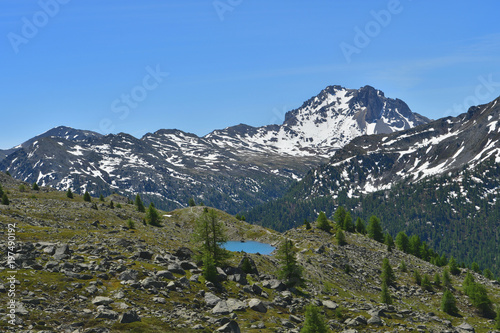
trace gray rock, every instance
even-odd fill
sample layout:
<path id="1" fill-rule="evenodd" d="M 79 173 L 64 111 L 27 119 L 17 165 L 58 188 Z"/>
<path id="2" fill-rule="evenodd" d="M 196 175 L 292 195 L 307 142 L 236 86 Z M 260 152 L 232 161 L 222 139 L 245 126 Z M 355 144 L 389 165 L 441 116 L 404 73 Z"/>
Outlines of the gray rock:
<path id="1" fill-rule="evenodd" d="M 178 249 L 174 255 L 180 259 L 181 260 L 190 260 L 192 256 L 194 253 L 192 250 L 186 247 L 182 247 Z"/>
<path id="2" fill-rule="evenodd" d="M 160 281 L 157 281 L 155 278 L 151 277 L 146 277 L 145 279 L 141 280 L 141 286 L 146 289 L 153 288 L 161 288 L 165 286 L 165 283 Z"/>
<path id="3" fill-rule="evenodd" d="M 460 333 L 465 332 L 475 332 L 475 329 L 469 324 L 465 322 L 460 325 L 456 327 Z"/>
<path id="4" fill-rule="evenodd" d="M 265 304 L 260 300 L 255 298 L 248 300 L 248 307 L 253 310 L 258 312 L 265 313 L 267 312 L 267 308 Z"/>
<path id="5" fill-rule="evenodd" d="M 134 311 L 132 310 L 130 310 L 120 315 L 119 319 L 119 323 L 130 323 L 134 322 L 141 321 L 141 319 L 139 315 Z"/>
<path id="6" fill-rule="evenodd" d="M 376 315 L 373 315 L 369 320 L 368 318 L 367 324 L 371 325 L 375 325 L 379 326 L 384 324 L 383 323 L 380 317 Z"/>
<path id="7" fill-rule="evenodd" d="M 230 313 L 231 312 L 226 302 L 227 301 L 222 300 L 220 301 L 219 301 L 211 311 L 213 315 L 226 315 Z"/>
<path id="8" fill-rule="evenodd" d="M 172 263 L 170 264 L 169 264 L 167 269 L 172 273 L 177 274 L 185 275 L 186 274 L 184 270 L 178 263 Z"/>
<path id="9" fill-rule="evenodd" d="M 134 270 L 126 270 L 121 273 L 120 274 L 118 278 L 122 281 L 136 281 L 138 276 L 138 272 Z"/>
<path id="10" fill-rule="evenodd" d="M 56 247 L 54 254 L 54 259 L 59 260 L 66 259 L 70 257 L 70 254 L 71 252 L 68 244 L 62 244 Z"/>
<path id="11" fill-rule="evenodd" d="M 234 333 L 239 333 L 241 332 L 239 326 L 237 322 L 233 320 L 232 320 L 229 322 L 217 329 L 217 332 Z"/>
<path id="12" fill-rule="evenodd" d="M 169 271 L 167 270 L 157 271 L 156 276 L 159 278 L 163 278 L 171 280 L 173 280 L 175 279 L 174 275 Z"/>
<path id="13" fill-rule="evenodd" d="M 101 296 L 97 296 L 90 302 L 95 305 L 97 306 L 102 305 L 108 305 L 114 302 L 114 300 L 108 297 Z"/>
<path id="14" fill-rule="evenodd" d="M 243 302 L 239 300 L 233 298 L 229 298 L 226 302 L 226 303 L 228 307 L 231 312 L 236 311 L 245 311 L 247 307 L 247 305 Z"/>
<path id="15" fill-rule="evenodd" d="M 106 309 L 104 309 L 95 316 L 96 319 L 105 319 L 114 320 L 118 319 L 119 316 L 118 313 L 112 310 Z"/>
<path id="16" fill-rule="evenodd" d="M 205 295 L 204 300 L 205 298 L 205 303 L 210 307 L 214 307 L 221 299 L 217 296 L 214 294 L 210 292 L 206 292 Z"/>
<path id="17" fill-rule="evenodd" d="M 326 300 L 322 302 L 322 305 L 326 308 L 331 310 L 335 310 L 340 306 L 334 302 L 330 300 Z"/>

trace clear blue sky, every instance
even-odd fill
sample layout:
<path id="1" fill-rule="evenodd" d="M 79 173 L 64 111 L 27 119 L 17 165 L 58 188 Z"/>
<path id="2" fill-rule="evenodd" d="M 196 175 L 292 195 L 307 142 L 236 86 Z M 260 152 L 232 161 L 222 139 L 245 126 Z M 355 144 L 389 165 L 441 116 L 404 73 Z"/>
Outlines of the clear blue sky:
<path id="1" fill-rule="evenodd" d="M 138 137 L 162 128 L 176 128 L 203 136 L 212 130 L 242 123 L 257 126 L 282 122 L 285 111 L 296 108 L 327 86 L 336 84 L 351 88 L 371 85 L 385 92 L 386 96 L 405 100 L 412 110 L 434 119 L 456 114 L 475 102 L 487 103 L 500 95 L 500 26 L 498 22 L 500 1 L 434 1 L 412 0 L 391 1 L 245 0 L 105 0 L 1 0 L 0 5 L 0 85 L 1 107 L 0 148 L 9 148 L 58 125 L 109 133 L 126 132 Z"/>

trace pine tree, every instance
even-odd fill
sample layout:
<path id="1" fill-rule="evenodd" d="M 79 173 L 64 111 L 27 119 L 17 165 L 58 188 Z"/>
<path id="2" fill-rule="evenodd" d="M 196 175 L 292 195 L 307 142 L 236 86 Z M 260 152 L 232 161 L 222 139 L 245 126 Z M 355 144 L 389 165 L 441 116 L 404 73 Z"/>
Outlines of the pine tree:
<path id="1" fill-rule="evenodd" d="M 456 305 L 456 300 L 452 293 L 448 290 L 445 290 L 442 297 L 441 304 L 441 310 L 446 313 L 452 315 L 457 315 L 458 313 L 458 309 Z"/>
<path id="2" fill-rule="evenodd" d="M 395 275 L 391 266 L 389 262 L 388 258 L 383 258 L 381 278 L 382 282 L 387 284 L 388 285 L 386 286 L 395 285 L 396 279 Z"/>
<path id="3" fill-rule="evenodd" d="M 420 252 L 421 240 L 419 236 L 417 235 L 412 235 L 409 239 L 409 253 L 412 254 L 417 257 L 420 257 Z"/>
<path id="4" fill-rule="evenodd" d="M 84 193 L 83 200 L 87 202 L 91 202 L 91 198 L 89 192 L 87 191 Z"/>
<path id="5" fill-rule="evenodd" d="M 442 275 L 442 279 L 443 285 L 444 287 L 450 289 L 452 287 L 451 278 L 449 272 L 449 271 L 446 267 L 443 271 Z"/>
<path id="6" fill-rule="evenodd" d="M 337 241 L 337 243 L 339 246 L 343 246 L 347 244 L 345 235 L 342 229 L 338 229 L 335 236 Z"/>
<path id="7" fill-rule="evenodd" d="M 191 207 L 197 206 L 196 205 L 194 198 L 191 197 L 188 201 L 188 205 Z"/>
<path id="8" fill-rule="evenodd" d="M 439 273 L 436 272 L 434 275 L 434 277 L 433 282 L 436 287 L 440 288 L 441 286 L 441 278 L 439 274 Z"/>
<path id="9" fill-rule="evenodd" d="M 471 268 L 474 272 L 479 273 L 480 273 L 480 269 L 478 264 L 475 262 L 473 262 L 471 266 Z"/>
<path id="10" fill-rule="evenodd" d="M 2 197 L 4 193 L 1 183 L 0 185 L 0 197 Z"/>
<path id="11" fill-rule="evenodd" d="M 307 219 L 306 220 L 305 218 L 304 223 L 306 230 L 310 230 L 311 229 L 311 225 Z"/>
<path id="12" fill-rule="evenodd" d="M 70 188 L 69 187 L 66 193 L 67 198 L 73 199 L 74 197 L 74 196 Z"/>
<path id="13" fill-rule="evenodd" d="M 324 212 L 320 212 L 317 219 L 317 228 L 318 228 L 327 232 L 329 232 L 331 228 L 331 227 L 330 223 L 329 223 L 325 213 Z"/>
<path id="14" fill-rule="evenodd" d="M 407 253 L 409 252 L 409 240 L 405 232 L 402 231 L 397 234 L 395 243 L 397 247 L 399 250 L 404 252 Z"/>
<path id="15" fill-rule="evenodd" d="M 392 304 L 392 298 L 389 292 L 387 284 L 384 282 L 382 282 L 381 295 L 381 302 L 388 305 Z"/>
<path id="16" fill-rule="evenodd" d="M 493 274 L 490 269 L 486 268 L 483 272 L 483 276 L 488 279 L 490 280 L 494 280 L 495 278 Z"/>
<path id="17" fill-rule="evenodd" d="M 346 214 L 347 213 L 345 208 L 343 206 L 339 206 L 334 213 L 333 218 L 333 219 L 337 225 L 338 228 L 343 228 L 345 218 Z"/>
<path id="18" fill-rule="evenodd" d="M 138 212 L 142 212 L 143 213 L 145 212 L 145 208 L 141 199 L 140 195 L 138 193 L 135 198 L 135 205 Z"/>
<path id="19" fill-rule="evenodd" d="M 292 241 L 288 239 L 285 239 L 278 248 L 276 257 L 280 262 L 281 266 L 278 272 L 279 278 L 282 279 L 287 286 L 290 287 L 298 286 L 303 284 L 303 277 L 302 279 L 303 270 L 301 266 L 297 263 L 296 256 L 297 250 Z"/>
<path id="20" fill-rule="evenodd" d="M 109 204 L 109 208 L 112 209 L 114 209 L 114 202 L 111 200 Z"/>
<path id="21" fill-rule="evenodd" d="M 392 250 L 395 244 L 394 243 L 392 236 L 388 233 L 386 233 L 384 237 L 384 243 L 387 247 L 387 251 L 390 252 L 392 252 Z"/>
<path id="22" fill-rule="evenodd" d="M 463 282 L 462 286 L 464 293 L 470 297 L 472 293 L 473 287 L 474 283 L 475 285 L 475 280 L 471 273 L 469 272 L 467 272 L 466 276 Z"/>
<path id="23" fill-rule="evenodd" d="M 480 314 L 485 317 L 490 318 L 494 318 L 495 314 L 493 309 L 493 305 L 492 301 L 488 298 L 487 290 L 484 286 L 479 283 L 473 283 L 469 289 L 467 294 L 470 299 L 472 304 L 478 309 Z"/>
<path id="24" fill-rule="evenodd" d="M 328 332 L 327 324 L 325 323 L 325 319 L 323 315 L 321 315 L 319 308 L 310 304 L 306 308 L 304 325 L 299 333 L 324 333 Z"/>
<path id="25" fill-rule="evenodd" d="M 363 221 L 360 217 L 358 217 L 355 224 L 356 231 L 361 234 L 366 234 L 366 229 L 365 225 Z"/>
<path id="26" fill-rule="evenodd" d="M 343 225 L 342 229 L 346 231 L 352 232 L 354 230 L 353 221 L 350 212 L 347 211 L 344 218 Z"/>
<path id="27" fill-rule="evenodd" d="M 32 189 L 35 191 L 39 191 L 39 187 L 37 183 L 35 181 L 32 186 Z"/>
<path id="28" fill-rule="evenodd" d="M 203 267 L 202 273 L 204 277 L 206 280 L 214 283 L 217 282 L 218 272 L 217 274 L 217 269 L 215 264 L 214 259 L 210 253 L 209 252 L 205 252 L 202 257 Z"/>
<path id="29" fill-rule="evenodd" d="M 198 246 L 198 250 L 200 251 L 202 260 L 206 260 L 208 255 L 212 258 L 215 266 L 222 266 L 230 256 L 230 252 L 223 247 L 223 244 L 227 242 L 227 237 L 224 225 L 219 219 L 216 210 L 205 208 L 202 214 L 196 220 L 195 229 L 193 233 L 193 240 Z"/>
<path id="30" fill-rule="evenodd" d="M 3 193 L 1 200 L 2 204 L 3 205 L 9 205 L 10 203 L 10 202 L 6 193 Z"/>
<path id="31" fill-rule="evenodd" d="M 150 203 L 150 204 L 146 213 L 146 217 L 145 217 L 147 224 L 158 227 L 162 226 L 161 225 L 160 219 L 160 215 L 159 213 L 156 209 L 153 203 Z"/>
<path id="32" fill-rule="evenodd" d="M 99 200 L 99 201 L 104 202 L 105 200 L 103 195 L 101 194 L 100 193 Z"/>
<path id="33" fill-rule="evenodd" d="M 135 224 L 134 222 L 130 217 L 127 221 L 127 227 L 130 229 L 135 229 Z"/>
<path id="34" fill-rule="evenodd" d="M 399 266 L 399 268 L 401 271 L 402 272 L 407 272 L 407 268 L 406 264 L 404 260 L 402 260 Z"/>
<path id="35" fill-rule="evenodd" d="M 451 257 L 448 264 L 449 268 L 451 274 L 456 275 L 460 274 L 460 269 L 459 269 L 457 264 L 453 256 L 451 256 Z"/>
<path id="36" fill-rule="evenodd" d="M 424 275 L 421 280 L 421 287 L 425 290 L 431 292 L 433 289 L 428 274 L 424 274 Z"/>
<path id="37" fill-rule="evenodd" d="M 384 239 L 384 237 L 381 226 L 380 221 L 376 216 L 372 215 L 370 218 L 369 223 L 367 228 L 368 236 L 373 239 L 381 243 L 383 243 Z"/>
<path id="38" fill-rule="evenodd" d="M 414 274 L 414 279 L 416 284 L 420 286 L 422 281 L 421 276 L 418 270 L 415 270 L 413 276 Z"/>

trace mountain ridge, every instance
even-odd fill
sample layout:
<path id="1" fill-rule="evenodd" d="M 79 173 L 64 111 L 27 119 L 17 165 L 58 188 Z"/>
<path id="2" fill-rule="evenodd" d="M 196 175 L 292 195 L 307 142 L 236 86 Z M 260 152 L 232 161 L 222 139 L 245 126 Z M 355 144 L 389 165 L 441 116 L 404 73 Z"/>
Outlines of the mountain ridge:
<path id="1" fill-rule="evenodd" d="M 281 196 L 293 182 L 303 177 L 309 169 L 327 161 L 332 154 L 354 137 L 369 132 L 393 130 L 428 121 L 425 117 L 414 115 L 404 102 L 388 98 L 379 90 L 366 86 L 358 90 L 329 85 L 318 95 L 305 102 L 300 108 L 290 111 L 282 125 L 269 125 L 257 127 L 242 124 L 214 131 L 202 137 L 176 129 L 160 129 L 153 133 L 147 133 L 139 139 L 124 133 L 102 135 L 60 127 L 49 131 L 19 148 L 0 162 L 0 170 L 9 171 L 14 177 L 41 185 L 50 185 L 62 190 L 70 188 L 78 192 L 89 191 L 92 195 L 107 194 L 117 191 L 131 196 L 142 192 L 146 199 L 166 209 L 178 208 L 186 205 L 190 197 L 233 213 Z M 367 113 L 379 115 L 378 121 L 370 123 L 364 120 Z"/>

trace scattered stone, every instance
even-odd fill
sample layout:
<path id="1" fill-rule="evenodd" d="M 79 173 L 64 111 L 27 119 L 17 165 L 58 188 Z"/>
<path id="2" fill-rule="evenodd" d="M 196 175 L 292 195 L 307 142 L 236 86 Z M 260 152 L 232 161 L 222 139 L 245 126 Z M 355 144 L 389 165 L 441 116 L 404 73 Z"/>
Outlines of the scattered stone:
<path id="1" fill-rule="evenodd" d="M 114 300 L 108 297 L 101 296 L 97 296 L 90 302 L 95 305 L 97 306 L 102 305 L 108 305 L 114 302 Z"/>
<path id="2" fill-rule="evenodd" d="M 334 302 L 330 300 L 326 300 L 322 302 L 322 305 L 326 308 L 330 310 L 335 310 L 340 306 Z"/>
<path id="3" fill-rule="evenodd" d="M 464 332 L 475 332 L 475 329 L 469 324 L 465 322 L 460 325 L 456 327 L 460 333 Z"/>
<path id="4" fill-rule="evenodd" d="M 217 329 L 217 332 L 234 333 L 239 333 L 241 332 L 239 326 L 237 322 L 233 320 L 232 320 L 229 322 Z"/>
<path id="5" fill-rule="evenodd" d="M 141 321 L 141 319 L 138 314 L 134 311 L 132 310 L 130 310 L 120 315 L 119 319 L 119 323 L 130 323 L 134 322 Z"/>
<path id="6" fill-rule="evenodd" d="M 114 320 L 118 319 L 119 316 L 118 313 L 112 310 L 106 309 L 105 309 L 101 311 L 94 317 L 97 319 L 103 319 Z"/>
<path id="7" fill-rule="evenodd" d="M 213 315 L 227 315 L 232 311 L 230 311 L 226 301 L 222 300 L 220 301 L 219 301 L 211 311 Z"/>
<path id="8" fill-rule="evenodd" d="M 258 312 L 265 313 L 267 312 L 267 308 L 265 304 L 260 300 L 255 298 L 251 299 L 250 299 L 248 303 L 248 307 L 253 310 Z"/>

